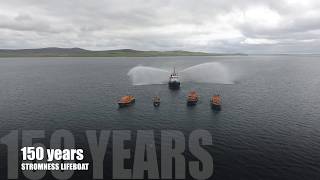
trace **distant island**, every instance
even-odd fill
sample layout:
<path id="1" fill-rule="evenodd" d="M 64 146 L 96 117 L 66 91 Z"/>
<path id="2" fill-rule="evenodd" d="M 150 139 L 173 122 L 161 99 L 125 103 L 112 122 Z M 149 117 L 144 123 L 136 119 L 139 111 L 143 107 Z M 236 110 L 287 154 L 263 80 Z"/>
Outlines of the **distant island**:
<path id="1" fill-rule="evenodd" d="M 244 54 L 236 53 L 232 54 L 212 53 L 199 52 L 181 51 L 180 50 L 176 51 L 142 51 L 130 49 L 107 50 L 101 51 L 95 51 L 78 48 L 57 48 L 50 48 L 28 49 L 0 49 L 0 58 L 3 57 L 150 57 L 173 56 L 213 56 L 236 55 L 246 55 Z"/>

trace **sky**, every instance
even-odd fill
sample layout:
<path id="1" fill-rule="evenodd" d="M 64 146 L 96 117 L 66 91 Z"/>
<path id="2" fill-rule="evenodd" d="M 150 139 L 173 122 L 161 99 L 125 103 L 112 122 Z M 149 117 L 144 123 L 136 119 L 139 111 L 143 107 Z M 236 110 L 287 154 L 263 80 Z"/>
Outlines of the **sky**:
<path id="1" fill-rule="evenodd" d="M 40 48 L 47 47 L 61 47 L 66 48 L 77 47 L 92 50 L 127 49 L 148 50 L 181 50 L 226 53 L 320 53 L 320 0 L 314 0 L 8 0 L 0 0 L 0 49 Z"/>

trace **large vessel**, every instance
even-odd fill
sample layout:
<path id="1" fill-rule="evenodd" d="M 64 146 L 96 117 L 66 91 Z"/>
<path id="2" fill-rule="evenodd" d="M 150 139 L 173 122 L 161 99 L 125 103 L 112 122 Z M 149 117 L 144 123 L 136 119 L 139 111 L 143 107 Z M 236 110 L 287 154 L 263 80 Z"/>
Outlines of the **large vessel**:
<path id="1" fill-rule="evenodd" d="M 198 94 L 194 91 L 193 91 L 189 92 L 189 93 L 187 97 L 187 104 L 188 106 L 192 106 L 197 104 L 199 98 Z"/>
<path id="2" fill-rule="evenodd" d="M 221 100 L 220 95 L 215 95 L 213 96 L 212 96 L 210 101 L 211 103 L 211 107 L 216 110 L 221 110 Z"/>
<path id="3" fill-rule="evenodd" d="M 125 107 L 129 106 L 135 102 L 135 97 L 133 96 L 128 95 L 126 96 L 121 97 L 121 98 L 118 102 L 119 107 Z"/>
<path id="4" fill-rule="evenodd" d="M 180 82 L 178 74 L 175 72 L 175 67 L 174 70 L 172 74 L 170 75 L 168 84 L 169 88 L 169 89 L 176 90 L 180 88 Z"/>

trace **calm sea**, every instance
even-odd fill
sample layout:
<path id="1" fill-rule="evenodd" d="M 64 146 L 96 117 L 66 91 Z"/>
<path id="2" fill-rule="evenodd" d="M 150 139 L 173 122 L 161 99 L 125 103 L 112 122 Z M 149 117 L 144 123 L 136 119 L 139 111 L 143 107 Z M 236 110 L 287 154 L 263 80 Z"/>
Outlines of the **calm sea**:
<path id="1" fill-rule="evenodd" d="M 214 160 L 215 171 L 212 178 L 220 180 L 231 179 L 307 179 L 320 179 L 320 56 L 228 56 L 224 57 L 182 57 L 130 58 L 0 58 L 0 131 L 1 137 L 13 129 L 27 130 L 34 129 L 46 130 L 48 137 L 55 129 L 67 129 L 74 133 L 78 147 L 87 147 L 84 131 L 91 129 L 123 129 L 128 130 L 151 129 L 156 131 L 170 129 L 179 130 L 187 134 L 196 129 L 205 129 L 211 132 L 214 145 L 208 148 Z M 182 83 L 180 91 L 174 92 L 168 90 L 167 84 L 157 85 L 133 86 L 127 74 L 130 69 L 138 65 L 142 65 L 163 68 L 177 67 L 183 68 L 206 62 L 219 62 L 224 65 L 235 79 L 234 84 L 222 84 Z M 130 93 L 137 97 L 136 104 L 129 108 L 118 109 L 117 100 L 123 95 Z M 193 108 L 186 107 L 185 95 L 191 90 L 196 90 L 200 96 L 200 102 Z M 222 111 L 218 113 L 212 111 L 209 105 L 210 96 L 219 93 L 222 97 Z M 161 106 L 155 110 L 151 100 L 154 95 L 161 95 Z M 111 172 L 110 155 L 106 160 L 106 166 L 105 177 L 109 177 Z M 91 177 L 86 173 L 78 173 L 73 177 Z M 6 170 L 2 165 L 1 172 Z M 2 159 L 2 164 L 7 163 Z"/>

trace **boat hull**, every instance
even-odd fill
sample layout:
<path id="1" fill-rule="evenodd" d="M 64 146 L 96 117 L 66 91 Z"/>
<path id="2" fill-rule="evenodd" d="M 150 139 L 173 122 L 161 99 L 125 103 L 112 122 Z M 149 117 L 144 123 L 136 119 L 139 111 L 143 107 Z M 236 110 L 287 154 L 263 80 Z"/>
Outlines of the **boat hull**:
<path id="1" fill-rule="evenodd" d="M 130 106 L 135 103 L 135 99 L 131 101 L 126 103 L 119 102 L 119 104 L 118 102 L 119 108 L 127 107 Z"/>
<path id="2" fill-rule="evenodd" d="M 211 108 L 215 110 L 221 110 L 221 105 L 211 104 Z"/>
<path id="3" fill-rule="evenodd" d="M 160 102 L 155 102 L 153 103 L 154 107 L 159 107 L 160 106 Z"/>
<path id="4" fill-rule="evenodd" d="M 169 82 L 168 85 L 169 89 L 176 90 L 180 89 L 180 82 L 175 81 L 173 82 Z"/>
<path id="5" fill-rule="evenodd" d="M 195 106 L 197 103 L 197 101 L 189 101 L 191 100 L 187 101 L 187 105 L 190 106 Z"/>

